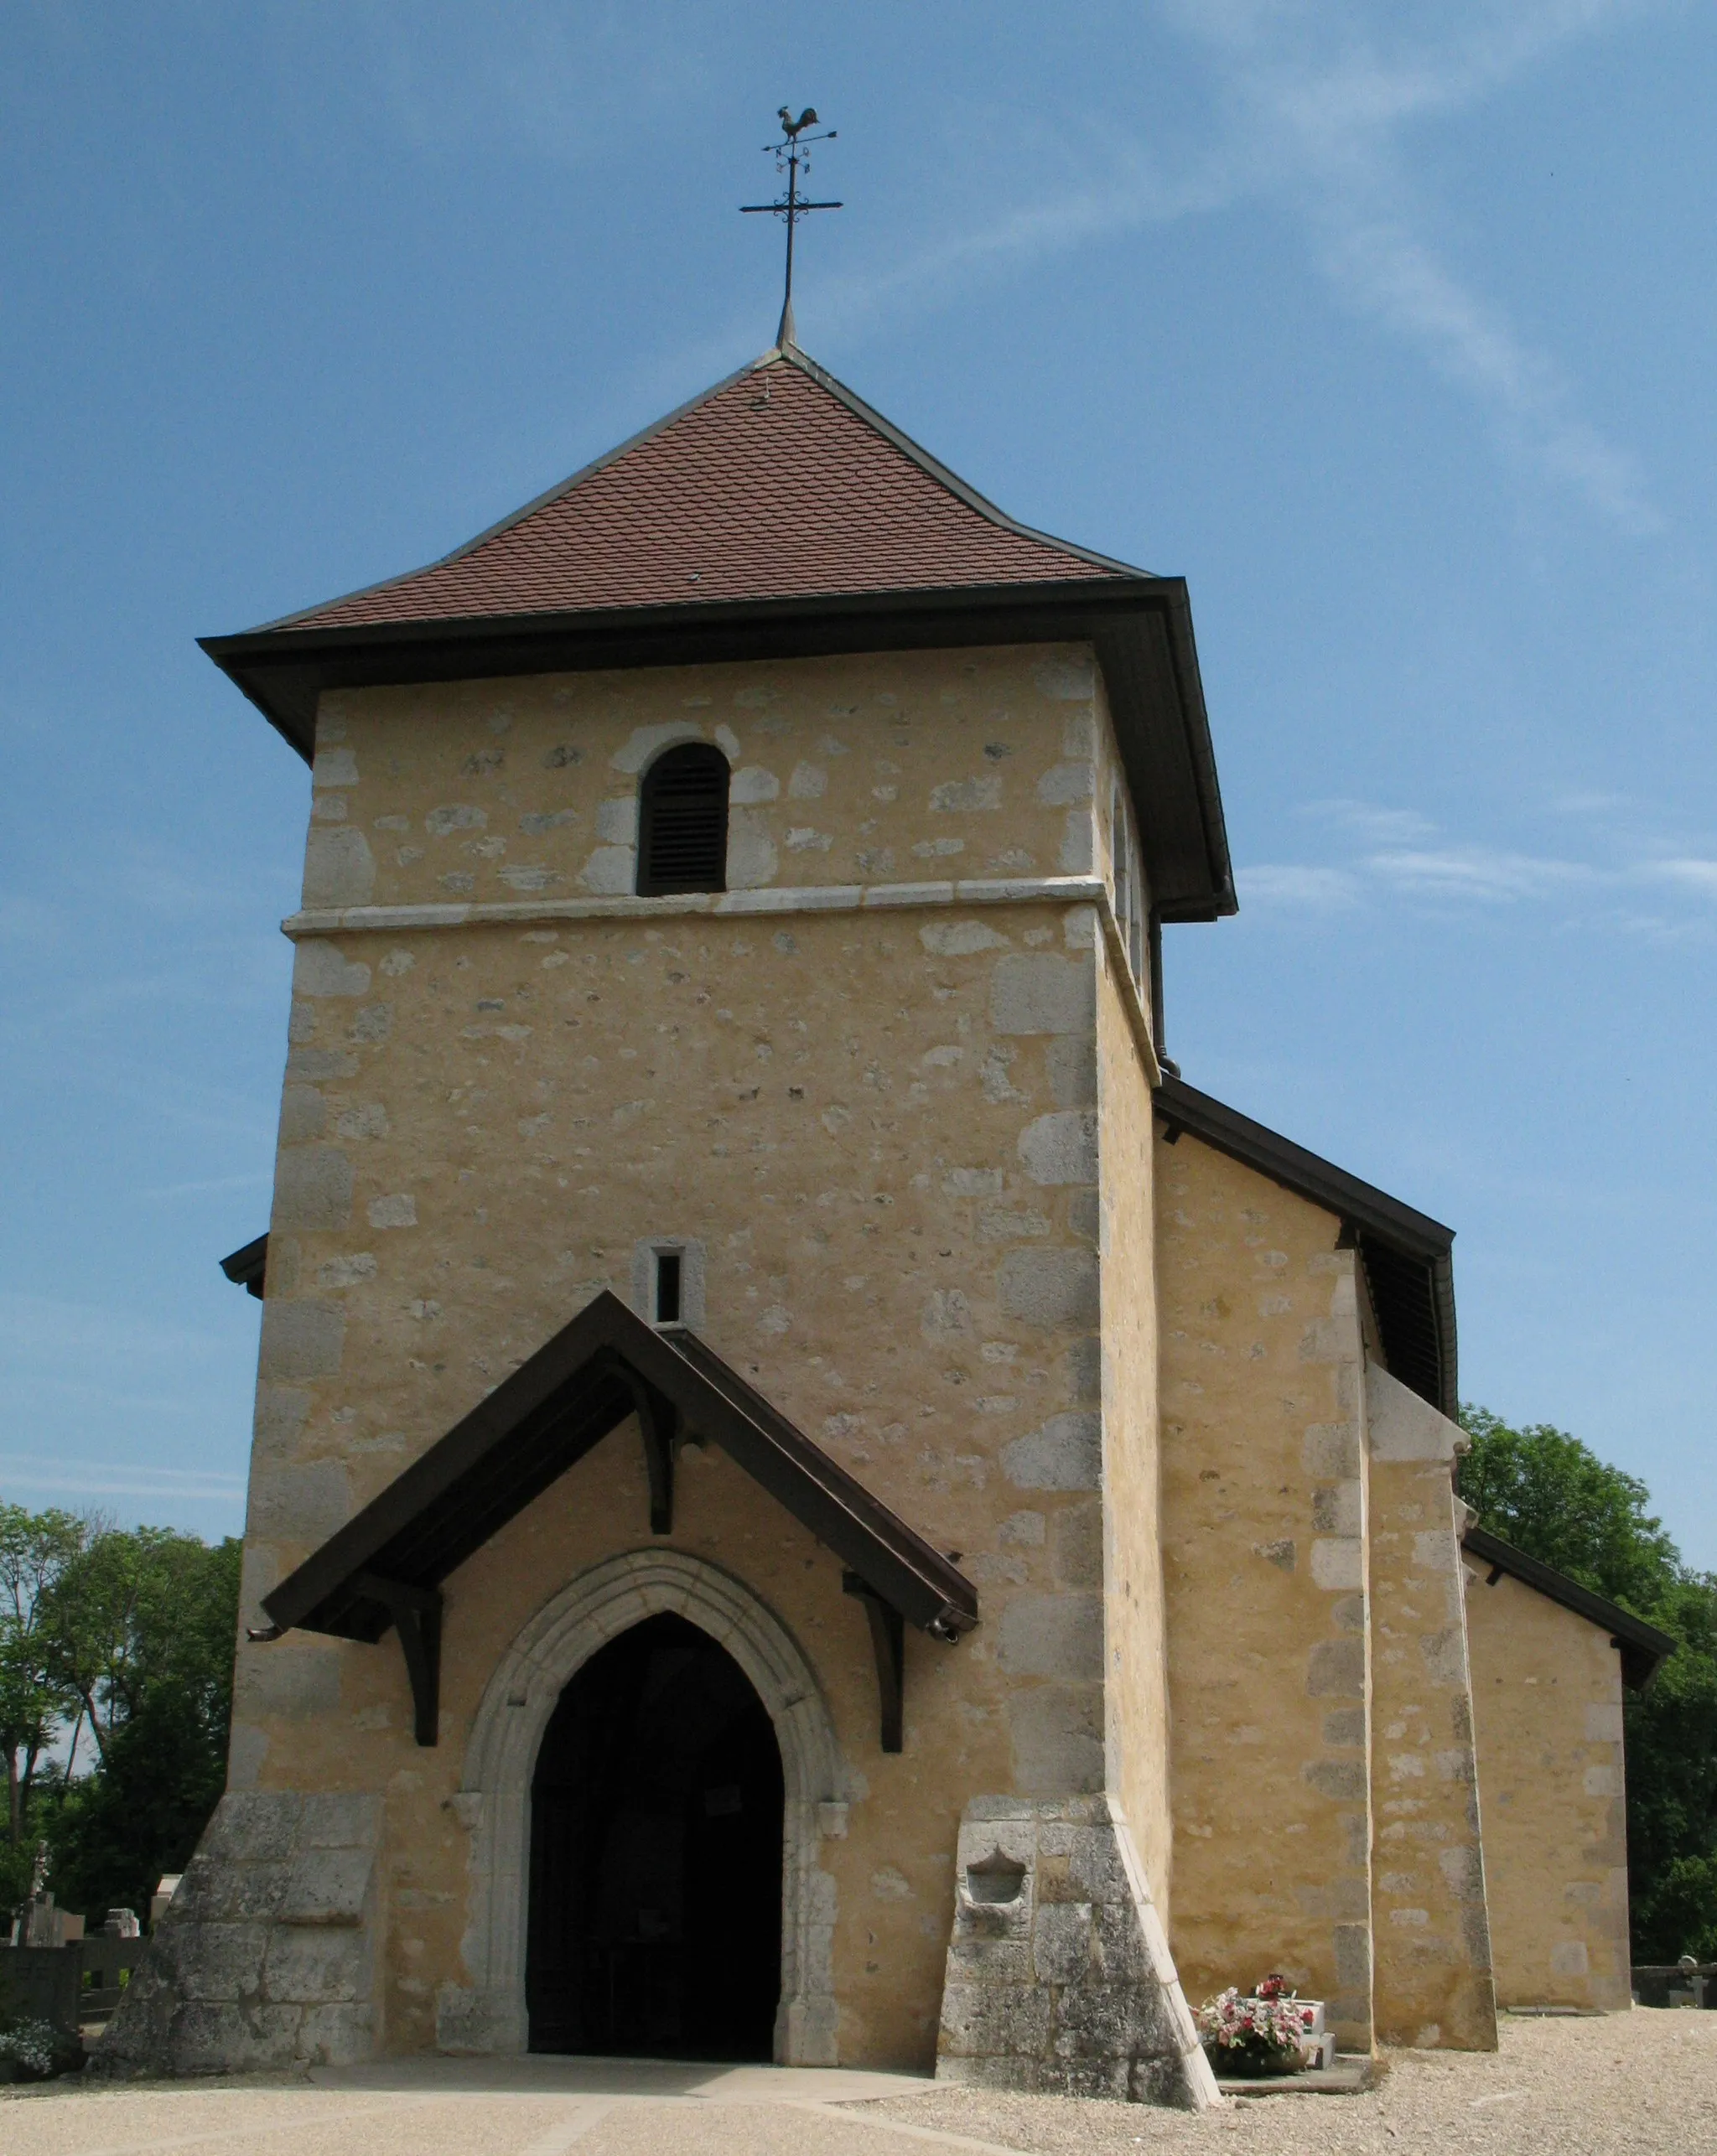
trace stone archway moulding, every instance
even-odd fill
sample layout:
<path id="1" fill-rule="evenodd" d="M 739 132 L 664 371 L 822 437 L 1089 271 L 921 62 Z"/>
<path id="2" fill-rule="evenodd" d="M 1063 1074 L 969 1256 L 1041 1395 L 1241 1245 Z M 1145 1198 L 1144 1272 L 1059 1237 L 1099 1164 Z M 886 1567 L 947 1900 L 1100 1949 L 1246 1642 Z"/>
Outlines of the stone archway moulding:
<path id="1" fill-rule="evenodd" d="M 469 1922 L 463 1946 L 470 1984 L 444 1986 L 438 1998 L 438 2044 L 444 2052 L 520 2054 L 528 2047 L 525 1981 L 530 1853 L 530 1791 L 542 1737 L 569 1680 L 604 1643 L 649 1616 L 671 1611 L 698 1626 L 734 1657 L 769 1712 L 781 1752 L 785 1785 L 782 1988 L 773 2046 L 778 2063 L 810 2065 L 837 2063 L 837 2018 L 833 1978 L 833 1879 L 820 1867 L 821 1834 L 843 1826 L 847 1782 L 831 1719 L 810 1663 L 780 1620 L 734 1577 L 710 1563 L 672 1549 L 647 1548 L 611 1557 L 585 1570 L 532 1619 L 500 1661 L 480 1702 L 467 1750 L 457 1811 L 470 1834 Z"/>

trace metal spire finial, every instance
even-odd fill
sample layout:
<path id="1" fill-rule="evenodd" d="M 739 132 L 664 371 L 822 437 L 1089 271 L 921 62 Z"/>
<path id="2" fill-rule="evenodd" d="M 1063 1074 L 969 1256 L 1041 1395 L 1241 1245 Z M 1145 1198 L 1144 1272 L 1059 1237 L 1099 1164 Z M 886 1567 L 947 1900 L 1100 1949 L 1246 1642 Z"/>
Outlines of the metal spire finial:
<path id="1" fill-rule="evenodd" d="M 787 228 L 784 300 L 776 340 L 778 349 L 796 344 L 792 298 L 795 228 L 799 219 L 811 211 L 840 209 L 840 201 L 808 201 L 799 199 L 798 186 L 801 168 L 808 177 L 811 167 L 809 143 L 835 139 L 838 131 L 831 129 L 821 135 L 806 136 L 804 130 L 819 124 L 816 109 L 807 107 L 795 121 L 788 106 L 781 106 L 778 116 L 783 128 L 783 140 L 764 146 L 765 153 L 775 156 L 777 172 L 786 174 L 787 186 L 786 195 L 771 204 L 741 205 L 742 214 L 771 214 L 784 217 Z"/>

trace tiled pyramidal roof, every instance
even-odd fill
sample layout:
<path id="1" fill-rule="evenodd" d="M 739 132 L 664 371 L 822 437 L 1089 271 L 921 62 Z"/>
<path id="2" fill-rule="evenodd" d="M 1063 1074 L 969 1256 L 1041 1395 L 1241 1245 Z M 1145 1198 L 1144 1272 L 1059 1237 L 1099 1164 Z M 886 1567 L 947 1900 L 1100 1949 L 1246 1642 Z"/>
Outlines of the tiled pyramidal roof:
<path id="1" fill-rule="evenodd" d="M 283 632 L 649 606 L 1096 579 L 1140 573 L 1014 522 L 970 490 L 791 345 L 729 378 L 441 562 L 272 625 Z"/>

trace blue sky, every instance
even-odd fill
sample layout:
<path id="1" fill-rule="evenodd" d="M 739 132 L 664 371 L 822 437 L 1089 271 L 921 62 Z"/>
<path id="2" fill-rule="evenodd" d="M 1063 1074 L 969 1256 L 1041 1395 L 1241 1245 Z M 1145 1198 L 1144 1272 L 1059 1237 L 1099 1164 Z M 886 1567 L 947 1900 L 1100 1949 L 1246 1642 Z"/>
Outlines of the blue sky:
<path id="1" fill-rule="evenodd" d="M 1464 1393 L 1515 1419 L 1556 1421 L 1646 1479 L 1689 1557 L 1717 1567 L 1712 961 L 1717 944 L 1716 447 L 1717 14 L 1651 1 L 1092 0 L 1076 12 L 990 0 L 805 10 L 662 4 L 106 6 L 15 0 L 0 31 L 0 345 L 7 515 L 0 531 L 0 1052 L 6 1153 L 0 1235 L 0 1495 L 225 1531 L 240 1521 L 257 1310 L 214 1267 L 265 1223 L 306 775 L 192 643 L 432 558 L 765 345 L 779 306 L 777 229 L 734 213 L 773 179 L 759 150 L 778 103 L 813 101 L 839 131 L 815 177 L 848 206 L 807 230 L 796 299 L 805 346 L 1006 508 L 1050 530 L 1190 581 L 1243 902 L 1238 920 L 1170 934 L 1170 1043 L 1189 1078 L 1456 1226 Z"/>

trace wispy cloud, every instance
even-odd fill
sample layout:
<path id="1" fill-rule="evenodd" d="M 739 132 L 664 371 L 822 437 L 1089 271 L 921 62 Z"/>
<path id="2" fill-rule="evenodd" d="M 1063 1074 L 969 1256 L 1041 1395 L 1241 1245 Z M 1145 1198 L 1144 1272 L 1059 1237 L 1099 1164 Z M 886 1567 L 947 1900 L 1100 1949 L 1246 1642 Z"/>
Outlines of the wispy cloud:
<path id="1" fill-rule="evenodd" d="M 242 1501 L 246 1484 L 243 1475 L 209 1470 L 160 1468 L 121 1461 L 91 1461 L 31 1454 L 0 1454 L 0 1491 L 58 1494 L 81 1497 L 130 1497 L 157 1500 L 165 1503 L 210 1501 L 230 1506 Z"/>
<path id="2" fill-rule="evenodd" d="M 1397 11 L 1313 1 L 1286 8 L 1270 0 L 1168 0 L 1170 17 L 1214 56 L 1224 99 L 1260 159 L 1264 184 L 1294 201 L 1305 219 L 1319 268 L 1347 302 L 1417 345 L 1439 372 L 1474 396 L 1512 446 L 1627 531 L 1649 532 L 1661 524 L 1633 459 L 1580 414 L 1574 390 L 1561 368 L 1517 332 L 1501 303 L 1475 289 L 1435 250 L 1410 172 L 1410 131 L 1477 105 L 1571 44 L 1600 34 L 1642 10 L 1641 0 L 1452 0 L 1429 34 Z"/>
<path id="3" fill-rule="evenodd" d="M 210 1335 L 181 1325 L 159 1323 L 117 1307 L 11 1291 L 0 1292 L 0 1353 L 60 1365 L 87 1376 L 96 1362 L 135 1368 L 141 1364 L 159 1364 L 175 1370 L 218 1354 L 221 1345 Z"/>
<path id="4" fill-rule="evenodd" d="M 1357 800 L 1339 797 L 1303 804 L 1295 813 L 1351 833 L 1359 842 L 1379 846 L 1408 845 L 1433 837 L 1437 827 L 1420 811 L 1380 806 Z"/>
<path id="5" fill-rule="evenodd" d="M 1404 894 L 1491 903 L 1540 897 L 1602 880 L 1604 873 L 1589 864 L 1475 844 L 1381 852 L 1366 857 L 1362 867 Z"/>
<path id="6" fill-rule="evenodd" d="M 269 1184 L 272 1179 L 266 1173 L 257 1172 L 216 1178 L 184 1181 L 141 1189 L 137 1194 L 140 1200 L 161 1200 L 233 1189 L 262 1188 Z"/>
<path id="7" fill-rule="evenodd" d="M 1315 266 L 1345 304 L 1381 322 L 1476 402 L 1507 449 L 1631 535 L 1652 533 L 1663 524 L 1635 459 L 1584 415 L 1568 371 L 1516 329 L 1502 300 L 1487 295 L 1439 252 L 1411 163 L 1414 132 L 1477 106 L 1572 44 L 1601 34 L 1645 10 L 1651 0 L 1453 0 L 1428 31 L 1389 8 L 1335 0 L 1161 0 L 1158 16 L 1205 58 L 1213 78 L 1218 124 L 1175 171 L 1118 128 L 1096 132 L 1076 163 L 1082 179 L 841 280 L 819 293 L 819 316 L 831 324 L 874 319 L 879 306 L 947 286 L 962 276 L 1026 263 L 1094 240 L 1262 199 L 1298 216 Z"/>
<path id="8" fill-rule="evenodd" d="M 1237 881 L 1242 904 L 1256 904 L 1267 909 L 1291 909 L 1331 911 L 1356 904 L 1362 891 L 1359 879 L 1345 869 L 1294 864 L 1260 864 L 1237 871 Z"/>
<path id="9" fill-rule="evenodd" d="M 1651 873 L 1662 878 L 1717 898 L 1717 859 L 1683 858 L 1663 859 L 1652 864 Z"/>
<path id="10" fill-rule="evenodd" d="M 1265 911 L 1324 912 L 1392 900 L 1475 910 L 1560 900 L 1607 909 L 1617 927 L 1656 936 L 1709 929 L 1711 904 L 1717 904 L 1717 858 L 1684 852 L 1600 824 L 1590 833 L 1595 850 L 1590 858 L 1446 837 L 1422 812 L 1347 800 L 1306 803 L 1298 814 L 1320 824 L 1346 858 L 1332 863 L 1259 863 L 1237 872 L 1242 901 Z M 1672 919 L 1651 904 L 1678 897 L 1694 906 Z"/>

